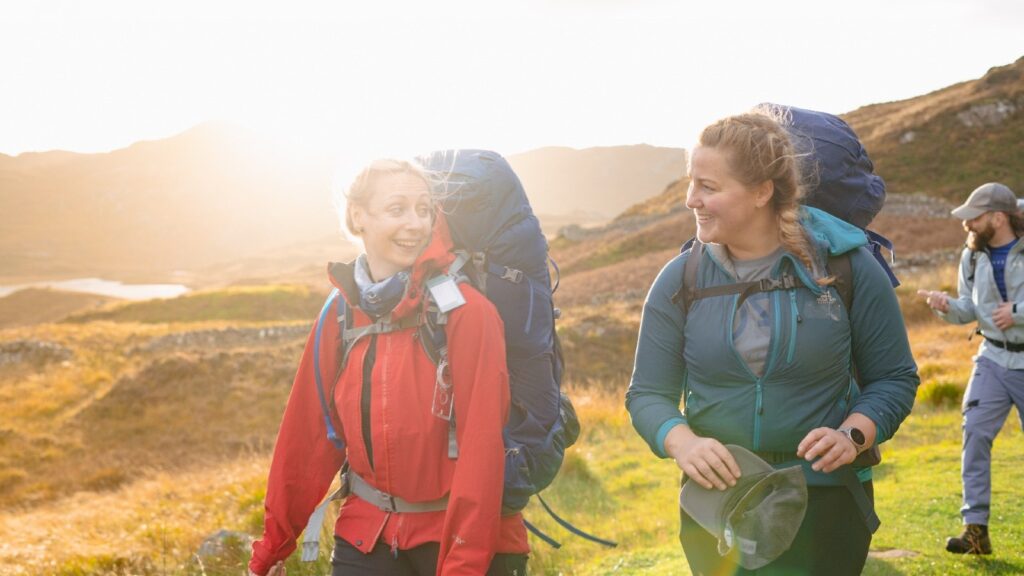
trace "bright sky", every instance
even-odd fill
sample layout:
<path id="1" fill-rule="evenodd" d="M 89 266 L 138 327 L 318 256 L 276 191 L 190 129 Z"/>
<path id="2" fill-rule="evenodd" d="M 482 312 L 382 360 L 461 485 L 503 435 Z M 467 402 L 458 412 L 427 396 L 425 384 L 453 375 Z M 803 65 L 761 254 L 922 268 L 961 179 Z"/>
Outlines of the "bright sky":
<path id="1" fill-rule="evenodd" d="M 1017 0 L 861 0 L 852 3 L 821 0 L 702 0 L 694 2 L 652 0 L 380 1 L 329 2 L 69 0 L 6 2 L 0 9 L 0 49 L 3 77 L 0 87 L 0 153 L 61 149 L 83 152 L 109 151 L 139 140 L 165 138 L 209 119 L 236 123 L 285 143 L 337 154 L 353 150 L 417 151 L 448 146 L 492 148 L 508 154 L 546 145 L 582 147 L 639 143 L 685 147 L 701 125 L 766 100 L 842 113 L 872 103 L 911 97 L 985 74 L 986 69 L 1024 57 L 1024 3 Z"/>

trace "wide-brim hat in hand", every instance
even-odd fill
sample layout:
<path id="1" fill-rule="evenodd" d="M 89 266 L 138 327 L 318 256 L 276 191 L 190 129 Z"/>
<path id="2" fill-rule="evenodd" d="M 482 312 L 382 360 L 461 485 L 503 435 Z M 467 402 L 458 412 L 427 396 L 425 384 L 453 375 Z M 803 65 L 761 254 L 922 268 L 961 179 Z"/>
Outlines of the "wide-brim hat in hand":
<path id="1" fill-rule="evenodd" d="M 755 570 L 768 564 L 789 549 L 803 520 L 807 505 L 807 486 L 802 467 L 798 465 L 778 470 L 749 450 L 735 445 L 725 445 L 739 466 L 741 473 L 735 485 L 723 490 L 705 488 L 693 481 L 684 482 L 680 495 L 680 505 L 697 523 L 718 539 L 718 552 L 724 556 L 737 548 L 741 565 L 748 570 Z"/>

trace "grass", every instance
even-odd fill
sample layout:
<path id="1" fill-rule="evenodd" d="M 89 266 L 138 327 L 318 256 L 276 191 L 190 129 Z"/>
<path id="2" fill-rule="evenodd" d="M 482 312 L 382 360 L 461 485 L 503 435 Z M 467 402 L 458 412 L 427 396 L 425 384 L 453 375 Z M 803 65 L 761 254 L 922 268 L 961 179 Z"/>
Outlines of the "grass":
<path id="1" fill-rule="evenodd" d="M 193 554 L 204 537 L 222 528 L 260 533 L 266 457 L 256 456 L 186 470 L 176 474 L 160 473 L 107 494 L 85 494 L 70 508 L 56 504 L 0 517 L 0 538 L 11 546 L 0 550 L 2 565 L 23 567 L 28 574 L 238 574 L 245 560 L 244 551 L 228 551 L 226 558 L 206 558 L 201 565 Z M 678 471 L 672 462 L 655 458 L 633 431 L 617 394 L 575 389 L 574 396 L 586 432 L 570 451 L 561 474 L 543 497 L 559 513 L 582 529 L 619 541 L 619 548 L 606 549 L 571 536 L 559 527 L 533 501 L 525 516 L 564 544 L 558 551 L 531 537 L 531 573 L 548 575 L 647 574 L 689 574 L 677 538 Z M 959 412 L 919 406 L 884 450 L 884 463 L 876 472 L 877 510 L 884 523 L 872 542 L 872 550 L 900 549 L 917 553 L 914 557 L 893 559 L 870 558 L 864 574 L 957 574 L 975 570 L 993 574 L 1017 574 L 1024 571 L 1024 552 L 1016 544 L 1024 539 L 1024 504 L 1016 495 L 1024 478 L 1024 443 L 1014 419 L 1005 429 L 994 450 L 994 496 L 992 530 L 996 554 L 989 558 L 953 557 L 942 551 L 943 538 L 959 531 Z M 295 554 L 288 562 L 289 574 L 319 574 L 327 567 L 326 558 L 312 565 L 302 565 Z M 47 552 L 36 557 L 49 562 L 39 566 L 26 558 L 34 546 Z M 69 535 L 53 528 L 68 525 L 78 527 Z"/>
<path id="2" fill-rule="evenodd" d="M 239 321 L 262 322 L 296 320 L 307 320 L 313 317 L 323 304 L 326 293 L 320 293 L 300 285 L 268 285 L 264 286 L 244 286 L 191 293 L 172 299 L 159 299 L 115 305 L 102 311 L 85 312 L 71 316 L 65 321 L 75 323 L 85 323 L 103 320 L 115 322 L 158 323 L 208 321 Z"/>
<path id="3" fill-rule="evenodd" d="M 196 351 L 179 350 L 147 352 L 144 345 L 170 335 L 224 328 L 224 323 L 204 322 L 182 325 L 163 325 L 94 322 L 83 324 L 50 324 L 2 331 L 1 340 L 38 340 L 56 343 L 73 351 L 71 360 L 39 367 L 8 365 L 0 369 L 0 480 L 0 508 L 32 506 L 78 491 L 108 492 L 139 479 L 140 471 L 178 470 L 199 461 L 207 462 L 253 451 L 265 453 L 272 443 L 301 348 L 302 338 L 223 350 L 209 344 Z"/>
<path id="4" fill-rule="evenodd" d="M 74 351 L 70 361 L 32 370 L 7 366 L 0 375 L 0 575 L 197 574 L 238 574 L 246 561 L 248 545 L 242 540 L 230 541 L 218 556 L 198 558 L 195 554 L 206 537 L 222 529 L 259 536 L 268 457 L 302 338 L 284 344 L 144 352 L 148 343 L 173 334 L 238 326 L 198 314 L 195 322 L 155 323 L 96 321 L 0 330 L 0 340 L 34 339 L 54 342 Z M 575 385 L 571 390 L 585 431 L 568 453 L 562 472 L 543 496 L 556 512 L 584 530 L 619 542 L 619 548 L 606 549 L 567 534 L 534 501 L 526 511 L 527 518 L 564 544 L 558 551 L 532 538 L 531 573 L 548 575 L 635 574 L 688 574 L 677 538 L 678 471 L 672 462 L 656 458 L 633 430 L 622 405 L 639 311 L 638 302 L 610 302 L 604 305 L 572 307 L 560 325 Z M 965 327 L 951 326 L 913 308 L 917 287 L 947 288 L 952 268 L 906 276 L 901 294 L 923 383 L 914 412 L 884 450 L 884 464 L 876 470 L 876 493 L 883 526 L 874 539 L 872 550 L 899 549 L 917 553 L 909 558 L 870 558 L 865 574 L 1024 573 L 1024 504 L 1016 496 L 1024 482 L 1024 446 L 1015 416 L 1010 419 L 994 449 L 993 558 L 950 557 L 942 549 L 943 538 L 959 531 L 959 398 L 970 372 L 975 342 L 967 343 Z M 302 566 L 295 555 L 287 562 L 292 575 L 325 573 L 328 560 Z M 323 554 L 329 551 L 329 532 L 325 527 Z"/>

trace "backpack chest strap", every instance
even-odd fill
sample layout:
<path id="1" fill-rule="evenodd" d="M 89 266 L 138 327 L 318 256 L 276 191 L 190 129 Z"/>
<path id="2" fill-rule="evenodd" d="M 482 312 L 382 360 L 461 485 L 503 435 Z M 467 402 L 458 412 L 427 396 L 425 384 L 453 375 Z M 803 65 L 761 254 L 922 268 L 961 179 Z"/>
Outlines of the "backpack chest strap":
<path id="1" fill-rule="evenodd" d="M 700 288 L 692 287 L 686 297 L 688 306 L 700 299 L 739 294 L 738 306 L 742 305 L 745 300 L 756 293 L 765 293 L 780 290 L 788 290 L 803 287 L 804 283 L 796 276 L 785 274 L 777 278 L 763 278 L 758 280 L 719 285 Z"/>
<path id="2" fill-rule="evenodd" d="M 344 329 L 343 339 L 347 342 L 355 342 L 364 337 L 376 334 L 383 334 L 416 327 L 420 325 L 420 319 L 415 316 L 408 316 L 397 322 L 392 322 L 386 317 L 371 324 L 355 328 L 348 328 Z"/>
<path id="3" fill-rule="evenodd" d="M 411 513 L 443 511 L 447 508 L 449 498 L 447 494 L 439 499 L 421 502 L 411 502 L 377 489 L 370 485 L 353 471 L 347 471 L 351 492 L 360 498 L 386 512 Z"/>

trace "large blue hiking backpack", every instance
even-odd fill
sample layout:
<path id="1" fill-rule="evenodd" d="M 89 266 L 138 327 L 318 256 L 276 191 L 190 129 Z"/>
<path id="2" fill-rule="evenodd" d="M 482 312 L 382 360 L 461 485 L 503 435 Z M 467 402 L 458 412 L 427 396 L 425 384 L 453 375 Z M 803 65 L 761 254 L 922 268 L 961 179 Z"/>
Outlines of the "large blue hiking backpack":
<path id="1" fill-rule="evenodd" d="M 479 150 L 454 150 L 431 153 L 416 159 L 424 169 L 445 216 L 457 257 L 445 275 L 458 282 L 469 282 L 494 304 L 504 323 L 511 402 L 509 418 L 503 433 L 506 457 L 502 512 L 507 515 L 524 509 L 533 494 L 555 521 L 576 535 L 611 547 L 616 544 L 581 531 L 556 515 L 538 494 L 556 477 L 567 448 L 577 440 L 581 428 L 570 400 L 561 390 L 564 362 L 554 323 L 558 314 L 553 305 L 547 243 L 521 183 L 506 160 L 497 153 Z M 363 336 L 411 327 L 380 322 L 355 330 L 351 325 L 352 313 L 336 289 L 328 298 L 318 320 L 314 347 L 317 387 L 329 438 L 339 450 L 345 446 L 332 424 L 330 393 L 324 386 L 325 375 L 340 374 L 340 367 L 320 367 L 321 326 L 335 318 L 340 324 L 342 366 L 355 342 Z M 439 392 L 450 392 L 442 377 L 447 360 L 446 312 L 441 310 L 428 289 L 424 313 L 418 316 L 419 341 L 437 367 Z M 311 561 L 317 558 L 319 531 L 329 501 L 346 496 L 349 480 L 343 467 L 342 487 L 317 508 L 306 527 L 302 560 Z M 449 458 L 458 458 L 455 418 L 449 418 Z M 526 521 L 527 529 L 556 548 L 560 544 Z"/>
<path id="2" fill-rule="evenodd" d="M 459 271 L 496 306 L 504 324 L 512 406 L 504 433 L 506 452 L 503 510 L 507 513 L 524 509 L 530 497 L 549 485 L 559 470 L 566 450 L 579 435 L 579 424 L 569 398 L 560 391 L 564 363 L 554 324 L 556 317 L 546 241 L 521 184 L 508 162 L 495 152 L 477 150 L 456 150 L 431 153 L 418 159 L 426 172 L 445 215 L 456 251 L 468 262 Z M 444 330 L 431 330 L 435 351 L 444 348 Z M 428 314 L 428 321 L 437 317 Z"/>

